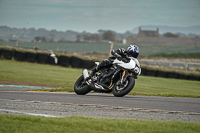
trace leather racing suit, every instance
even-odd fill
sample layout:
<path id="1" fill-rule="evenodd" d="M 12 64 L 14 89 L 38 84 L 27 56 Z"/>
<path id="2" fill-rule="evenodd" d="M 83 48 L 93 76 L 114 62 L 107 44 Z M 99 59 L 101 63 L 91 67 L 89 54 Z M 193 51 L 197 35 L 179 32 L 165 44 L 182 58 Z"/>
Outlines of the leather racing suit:
<path id="1" fill-rule="evenodd" d="M 108 58 L 108 59 L 103 60 L 97 67 L 92 69 L 90 73 L 90 76 L 93 76 L 96 72 L 100 70 L 104 67 L 110 67 L 116 58 L 121 61 L 122 59 L 122 61 L 127 63 L 127 62 L 131 61 L 130 60 L 127 54 L 127 50 L 124 49 L 124 48 L 120 48 L 116 50 L 112 50 L 111 53 L 113 56 Z"/>

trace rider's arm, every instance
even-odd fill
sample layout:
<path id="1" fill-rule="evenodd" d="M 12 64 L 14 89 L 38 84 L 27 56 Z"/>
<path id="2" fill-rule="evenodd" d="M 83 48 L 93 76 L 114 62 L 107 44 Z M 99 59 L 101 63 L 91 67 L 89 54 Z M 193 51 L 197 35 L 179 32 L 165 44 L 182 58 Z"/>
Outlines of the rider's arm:
<path id="1" fill-rule="evenodd" d="M 110 51 L 112 52 L 111 53 L 111 54 L 116 57 L 122 57 L 122 56 L 125 52 L 126 50 L 122 48 L 119 49 Z"/>
<path id="2" fill-rule="evenodd" d="M 115 51 L 117 50 L 113 50 L 112 49 L 111 54 L 116 57 L 121 57 L 121 55 L 120 55 Z"/>

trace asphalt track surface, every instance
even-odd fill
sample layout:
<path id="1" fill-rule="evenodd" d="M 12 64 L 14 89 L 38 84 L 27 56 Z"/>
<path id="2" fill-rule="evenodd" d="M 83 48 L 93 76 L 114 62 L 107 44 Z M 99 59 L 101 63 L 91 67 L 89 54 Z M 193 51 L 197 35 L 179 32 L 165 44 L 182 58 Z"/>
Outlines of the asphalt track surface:
<path id="1" fill-rule="evenodd" d="M 57 103 L 56 106 L 61 105 L 69 105 L 73 108 L 77 109 L 81 111 L 81 107 L 86 107 L 108 109 L 114 109 L 116 114 L 119 113 L 115 110 L 119 110 L 124 112 L 128 110 L 130 115 L 130 111 L 136 111 L 133 113 L 142 113 L 141 115 L 143 116 L 147 114 L 153 116 L 153 115 L 157 116 L 162 114 L 173 115 L 169 117 L 174 117 L 178 115 L 183 118 L 190 116 L 189 121 L 192 119 L 196 119 L 194 121 L 200 122 L 200 98 L 183 98 L 165 97 L 143 96 L 132 96 L 128 95 L 123 97 L 115 97 L 111 94 L 88 93 L 87 95 L 77 95 L 74 93 L 61 93 L 39 92 L 28 92 L 20 91 L 18 90 L 35 89 L 33 88 L 29 88 L 25 87 L 25 88 L 2 86 L 4 87 L 0 87 L 0 101 L 4 103 L 2 103 L 0 108 L 0 112 L 16 112 L 11 110 L 13 110 L 18 107 L 13 108 L 9 108 L 9 106 L 5 106 L 5 101 L 9 101 L 7 105 L 11 104 L 11 102 L 19 102 L 17 104 L 21 104 L 21 105 L 25 104 L 25 101 L 31 101 L 35 103 Z M 181 118 L 177 118 L 178 120 L 182 120 Z M 69 109 L 67 113 L 70 113 Z M 91 115 L 95 117 L 95 114 Z M 163 117 L 162 120 L 166 120 Z M 112 118 L 117 118 L 113 116 Z M 85 116 L 89 116 L 89 114 Z M 86 114 L 81 114 L 84 115 Z M 128 114 L 123 114 L 126 115 Z"/>

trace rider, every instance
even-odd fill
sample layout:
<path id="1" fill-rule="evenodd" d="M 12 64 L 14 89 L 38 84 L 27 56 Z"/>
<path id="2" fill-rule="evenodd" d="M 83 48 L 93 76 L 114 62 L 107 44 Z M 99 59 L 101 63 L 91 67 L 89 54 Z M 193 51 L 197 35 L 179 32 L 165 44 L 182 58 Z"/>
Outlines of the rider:
<path id="1" fill-rule="evenodd" d="M 90 73 L 90 76 L 92 76 L 98 71 L 104 67 L 108 67 L 112 65 L 112 64 L 117 57 L 118 60 L 122 60 L 124 62 L 129 62 L 130 59 L 128 58 L 131 57 L 137 58 L 139 54 L 139 47 L 133 44 L 131 44 L 127 49 L 126 51 L 124 48 L 120 48 L 117 50 L 112 50 L 111 53 L 113 56 L 108 58 L 108 59 L 103 60 L 97 67 L 92 69 Z"/>

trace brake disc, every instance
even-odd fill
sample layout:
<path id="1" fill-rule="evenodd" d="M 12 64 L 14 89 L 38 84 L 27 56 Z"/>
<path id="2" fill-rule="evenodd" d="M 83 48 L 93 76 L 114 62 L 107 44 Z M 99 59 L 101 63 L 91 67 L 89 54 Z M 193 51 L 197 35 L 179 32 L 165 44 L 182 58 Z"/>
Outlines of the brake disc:
<path id="1" fill-rule="evenodd" d="M 123 90 L 128 84 L 128 80 L 126 80 L 126 82 L 122 84 L 121 83 L 120 81 L 117 83 L 116 90 L 119 91 Z"/>

